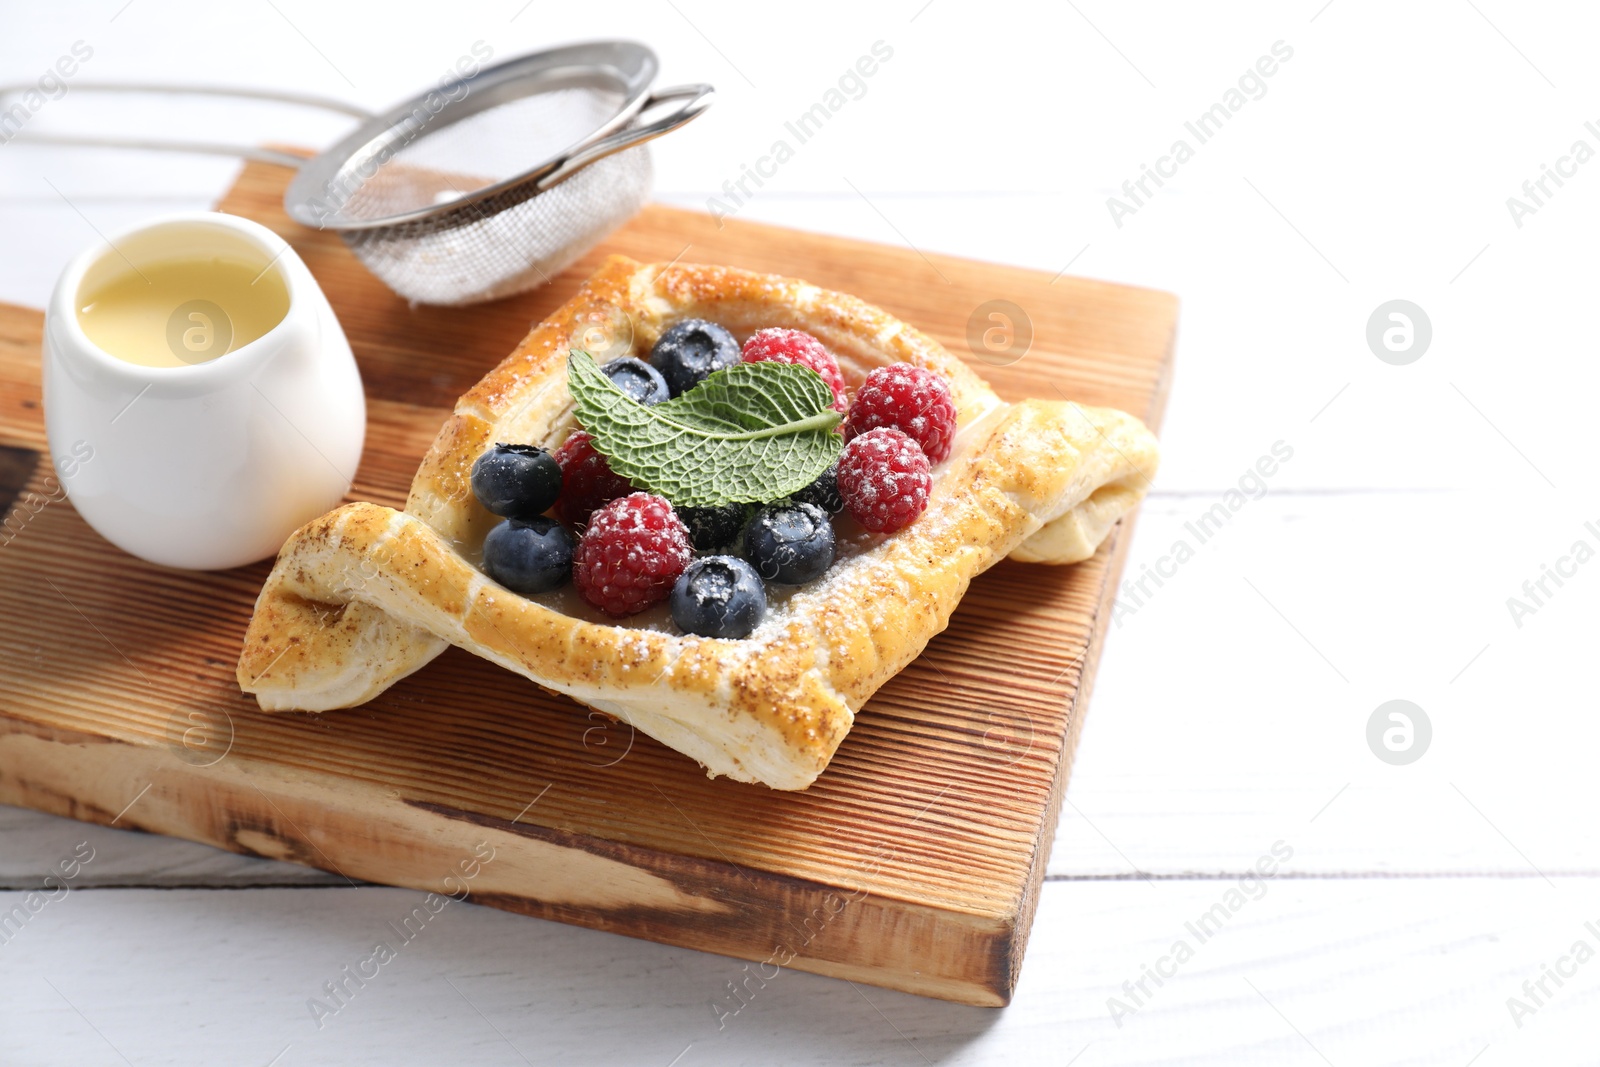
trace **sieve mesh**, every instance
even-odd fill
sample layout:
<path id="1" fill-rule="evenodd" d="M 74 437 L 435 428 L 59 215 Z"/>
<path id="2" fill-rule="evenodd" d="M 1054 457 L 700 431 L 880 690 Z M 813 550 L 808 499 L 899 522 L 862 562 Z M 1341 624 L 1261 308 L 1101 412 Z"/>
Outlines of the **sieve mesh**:
<path id="1" fill-rule="evenodd" d="M 368 269 L 406 299 L 431 304 L 459 305 L 508 296 L 546 282 L 644 206 L 652 176 L 648 147 L 642 144 L 591 163 L 564 182 L 538 194 L 516 189 L 440 217 L 342 233 L 346 242 Z M 384 181 L 411 183 L 411 193 L 431 188 L 452 189 L 449 174 L 412 168 L 386 175 L 396 161 L 378 170 Z"/>
<path id="2" fill-rule="evenodd" d="M 652 178 L 648 149 L 641 145 L 591 163 L 566 181 L 543 192 L 513 189 L 493 198 L 419 220 L 343 233 L 347 244 L 373 273 L 406 299 L 422 303 L 453 305 L 500 298 L 544 283 L 642 207 Z M 361 181 L 353 167 L 341 175 L 347 194 L 337 206 L 342 221 L 374 220 L 445 205 L 569 150 L 614 118 L 627 101 L 624 92 L 595 86 L 557 88 L 507 101 L 452 122 L 419 125 L 422 130 Z"/>
<path id="3" fill-rule="evenodd" d="M 548 281 L 643 206 L 653 176 L 646 141 L 684 125 L 711 104 L 712 88 L 701 83 L 650 91 L 657 65 L 653 52 L 630 42 L 610 41 L 568 46 L 500 62 L 461 82 L 462 92 L 430 93 L 375 116 L 303 166 L 284 197 L 289 216 L 308 225 L 335 230 L 368 268 L 399 294 L 415 303 L 457 305 L 504 297 Z"/>

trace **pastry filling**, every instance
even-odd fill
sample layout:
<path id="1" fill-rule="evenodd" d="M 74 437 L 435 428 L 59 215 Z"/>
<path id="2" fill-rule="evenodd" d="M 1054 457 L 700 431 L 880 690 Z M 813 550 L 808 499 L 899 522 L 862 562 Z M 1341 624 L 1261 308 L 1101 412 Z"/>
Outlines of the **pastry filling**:
<path id="1" fill-rule="evenodd" d="M 582 350 L 569 353 L 568 376 L 580 428 L 553 451 L 522 442 L 497 443 L 474 462 L 471 478 L 474 495 L 487 510 L 503 519 L 483 540 L 483 573 L 505 589 L 567 614 L 713 638 L 746 638 L 793 595 L 917 520 L 927 508 L 936 466 L 950 457 L 957 431 L 956 409 L 944 378 L 907 362 L 877 368 L 851 396 L 835 358 L 817 338 L 796 329 L 763 329 L 740 345 L 728 329 L 708 321 L 687 318 L 666 329 L 645 360 L 626 355 L 599 366 Z"/>

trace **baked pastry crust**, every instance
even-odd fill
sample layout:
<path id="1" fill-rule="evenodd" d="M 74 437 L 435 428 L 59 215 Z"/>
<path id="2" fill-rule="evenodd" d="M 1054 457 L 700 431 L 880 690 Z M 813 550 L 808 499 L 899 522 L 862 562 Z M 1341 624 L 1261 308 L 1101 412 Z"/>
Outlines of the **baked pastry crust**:
<path id="1" fill-rule="evenodd" d="M 863 703 L 944 628 L 972 578 L 1006 555 L 1021 561 L 1066 564 L 1090 557 L 1118 519 L 1138 504 L 1157 464 L 1156 441 L 1139 420 L 1123 412 L 1043 399 L 1004 404 L 978 375 L 928 337 L 863 301 L 789 279 L 716 266 L 647 265 L 612 256 L 580 291 L 459 401 L 416 473 L 405 511 L 352 502 L 310 523 L 288 539 L 257 601 L 238 667 L 238 684 L 267 710 L 329 710 L 368 701 L 454 644 L 628 723 L 720 774 L 785 790 L 805 789 L 827 765 Z M 480 506 L 470 490 L 470 467 L 496 440 L 555 444 L 575 427 L 565 371 L 568 348 L 585 347 L 600 359 L 647 352 L 664 329 L 685 316 L 718 321 L 742 340 L 759 328 L 781 325 L 807 330 L 833 351 L 852 390 L 876 367 L 903 360 L 937 371 L 949 382 L 959 417 L 955 450 L 937 469 L 928 510 L 893 536 L 872 538 L 816 582 L 796 590 L 745 640 L 712 639 L 613 622 L 547 598 L 526 599 L 497 586 L 475 566 L 484 535 L 499 520 Z"/>

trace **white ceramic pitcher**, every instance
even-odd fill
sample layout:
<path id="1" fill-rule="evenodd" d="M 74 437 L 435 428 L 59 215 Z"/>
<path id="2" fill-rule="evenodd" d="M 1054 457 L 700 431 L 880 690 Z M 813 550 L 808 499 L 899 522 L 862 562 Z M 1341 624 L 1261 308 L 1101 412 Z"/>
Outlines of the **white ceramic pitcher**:
<path id="1" fill-rule="evenodd" d="M 106 539 L 135 556 L 172 567 L 218 570 L 273 556 L 291 531 L 337 505 L 349 489 L 363 450 L 365 406 L 361 380 L 347 340 L 326 298 L 301 259 L 280 237 L 259 224 L 235 216 L 203 212 L 166 216 L 113 236 L 78 256 L 63 273 L 50 300 L 45 326 L 43 391 L 48 439 L 54 463 L 77 461 L 66 492 L 83 518 Z M 124 361 L 96 346 L 84 332 L 77 314 L 82 296 L 138 264 L 190 258 L 244 260 L 278 273 L 288 294 L 284 319 L 260 337 L 206 362 L 174 367 L 150 367 Z M 87 446 L 94 459 L 81 461 Z"/>

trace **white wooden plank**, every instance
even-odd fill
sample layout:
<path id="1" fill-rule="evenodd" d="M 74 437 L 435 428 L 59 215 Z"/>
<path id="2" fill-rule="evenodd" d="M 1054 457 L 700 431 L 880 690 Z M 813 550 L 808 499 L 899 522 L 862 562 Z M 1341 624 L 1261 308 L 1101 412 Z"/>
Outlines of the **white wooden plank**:
<path id="1" fill-rule="evenodd" d="M 998 1063 L 1155 1064 L 1592 1064 L 1593 1016 L 1600 990 L 1600 963 L 1561 962 L 1579 939 L 1600 948 L 1595 879 L 1493 879 L 1265 880 L 1229 908 L 1230 881 L 1048 883 L 1016 1001 L 1003 1011 L 961 1007 L 788 971 L 750 984 L 736 1015 L 727 988 L 748 974 L 737 961 L 450 903 L 402 942 L 393 930 L 423 899 L 418 893 L 381 889 L 81 890 L 47 905 L 0 948 L 0 1062 L 23 1065 L 66 1062 L 164 1064 L 386 1064 L 400 1062 L 723 1064 Z M 1557 964 L 1574 973 L 1516 1026 L 1506 1002 Z M 336 1004 L 322 988 L 388 940 L 395 956 Z M 1187 926 L 1222 904 L 1203 943 Z M 1193 950 L 1181 965 L 1164 959 L 1180 940 Z M 319 997 L 336 1010 L 317 1021 L 307 1002 Z M 1158 987 L 1144 973 L 1158 964 L 1171 975 Z M 1114 1020 L 1107 1002 L 1114 997 L 1134 1010 Z"/>
<path id="2" fill-rule="evenodd" d="M 1270 496 L 1250 503 L 1160 586 L 1124 595 L 1121 624 L 1112 626 L 1079 752 L 1051 870 L 1060 874 L 1237 870 L 1266 842 L 1283 836 L 1297 845 L 1296 867 L 1303 872 L 1595 871 L 1600 868 L 1600 835 L 1582 813 L 1594 810 L 1600 789 L 1590 769 L 1600 724 L 1576 694 L 1586 691 L 1592 619 L 1600 608 L 1600 571 L 1580 571 L 1517 628 L 1505 602 L 1581 537 L 1600 550 L 1600 536 L 1585 530 L 1582 513 L 1559 508 L 1487 514 L 1481 498 L 1466 494 Z M 1430 716 L 1434 735 L 1424 757 L 1407 766 L 1388 766 L 1367 747 L 1367 722 L 1380 703 L 1399 698 L 1414 701 Z M 1170 553 L 1215 497 L 1151 499 L 1141 516 L 1128 573 L 1135 579 Z"/>

